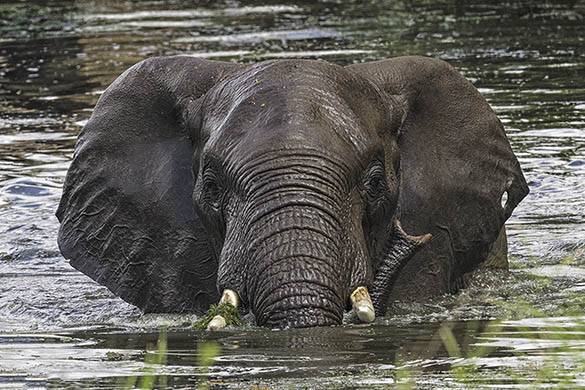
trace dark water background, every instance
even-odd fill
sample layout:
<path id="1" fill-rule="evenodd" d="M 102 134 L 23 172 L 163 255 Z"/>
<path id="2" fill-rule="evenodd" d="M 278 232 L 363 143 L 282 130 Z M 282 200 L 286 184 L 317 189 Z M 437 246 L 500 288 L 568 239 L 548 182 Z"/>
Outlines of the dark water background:
<path id="1" fill-rule="evenodd" d="M 482 1 L 247 1 L 168 2 L 156 1 L 8 1 L 0 2 L 0 388 L 86 386 L 105 387 L 132 385 L 134 376 L 158 381 L 158 386 L 207 385 L 220 388 L 262 385 L 291 388 L 336 387 L 378 387 L 414 383 L 419 387 L 463 388 L 487 385 L 533 388 L 538 383 L 585 387 L 585 126 L 585 1 L 494 2 Z M 58 224 L 54 214 L 76 138 L 102 91 L 125 69 L 147 56 L 173 54 L 245 62 L 292 57 L 319 58 L 343 64 L 409 54 L 427 55 L 448 60 L 476 85 L 500 116 L 532 190 L 508 223 L 512 273 L 486 273 L 476 278 L 468 290 L 421 304 L 396 304 L 392 314 L 373 325 L 273 332 L 260 329 L 239 329 L 209 335 L 190 330 L 187 316 L 145 316 L 69 266 L 59 253 L 56 243 Z M 168 336 L 159 338 L 162 354 L 155 354 L 160 327 L 169 327 Z"/>

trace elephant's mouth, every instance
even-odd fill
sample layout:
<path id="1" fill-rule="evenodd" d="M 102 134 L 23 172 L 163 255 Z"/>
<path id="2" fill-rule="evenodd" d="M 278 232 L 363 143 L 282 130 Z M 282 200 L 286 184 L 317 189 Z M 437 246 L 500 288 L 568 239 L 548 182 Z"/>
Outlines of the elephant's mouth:
<path id="1" fill-rule="evenodd" d="M 332 299 L 327 299 L 325 289 L 315 283 L 299 281 L 291 285 L 287 283 L 286 288 L 276 289 L 270 292 L 273 299 L 267 300 L 267 304 L 259 303 L 256 312 L 256 320 L 258 325 L 274 328 L 295 328 L 336 325 L 341 324 L 344 310 Z M 433 238 L 430 234 L 419 236 L 411 236 L 405 233 L 399 221 L 395 219 L 393 232 L 388 242 L 387 249 L 377 271 L 371 291 L 365 286 L 359 286 L 352 291 L 347 299 L 358 320 L 363 323 L 369 323 L 374 321 L 376 317 L 384 315 L 386 311 L 386 306 L 390 293 L 399 273 L 407 263 L 421 247 Z M 240 295 L 236 291 L 229 289 L 224 289 L 219 304 L 230 305 L 238 309 L 241 305 Z M 226 319 L 220 315 L 216 315 L 207 326 L 207 330 L 219 330 L 227 325 Z"/>

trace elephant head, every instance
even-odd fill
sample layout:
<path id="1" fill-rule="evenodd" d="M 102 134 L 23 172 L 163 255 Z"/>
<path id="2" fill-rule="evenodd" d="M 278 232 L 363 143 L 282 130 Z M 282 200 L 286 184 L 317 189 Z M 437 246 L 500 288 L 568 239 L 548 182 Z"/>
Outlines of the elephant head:
<path id="1" fill-rule="evenodd" d="M 258 324 L 273 327 L 300 327 L 339 324 L 351 303 L 363 320 L 372 320 L 370 291 L 377 314 L 382 314 L 400 272 L 410 258 L 416 266 L 411 281 L 444 286 L 445 274 L 449 280 L 483 263 L 510 213 L 527 193 L 527 186 L 498 118 L 473 86 L 443 61 L 417 57 L 406 57 L 344 67 L 322 61 L 294 60 L 264 62 L 249 66 L 178 56 L 145 60 L 125 72 L 104 93 L 79 138 L 57 215 L 62 223 L 58 241 L 62 252 L 72 265 L 147 312 L 185 312 L 206 310 L 224 292 L 224 298 L 253 311 Z M 441 270 L 429 283 L 429 264 L 436 264 Z M 400 220 L 408 231 L 421 236 L 409 236 L 402 230 Z M 436 238 L 416 253 L 430 238 L 431 232 Z"/>

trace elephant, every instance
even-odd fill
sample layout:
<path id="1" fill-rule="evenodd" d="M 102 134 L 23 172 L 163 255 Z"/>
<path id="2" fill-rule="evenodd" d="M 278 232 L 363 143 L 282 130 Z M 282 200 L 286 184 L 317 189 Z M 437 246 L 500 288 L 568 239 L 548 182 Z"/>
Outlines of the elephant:
<path id="1" fill-rule="evenodd" d="M 262 61 L 251 65 L 180 56 L 146 58 L 123 73 L 104 92 L 78 138 L 57 213 L 60 224 L 58 248 L 71 265 L 144 312 L 203 313 L 215 302 L 227 303 L 252 314 L 258 326 L 277 328 L 340 325 L 345 313 L 353 309 L 360 321 L 369 322 L 384 314 L 392 299 L 420 300 L 459 289 L 465 276 L 489 263 L 506 263 L 506 235 L 504 224 L 529 190 L 500 120 L 474 86 L 445 60 L 409 55 L 343 66 L 322 60 L 296 59 Z"/>

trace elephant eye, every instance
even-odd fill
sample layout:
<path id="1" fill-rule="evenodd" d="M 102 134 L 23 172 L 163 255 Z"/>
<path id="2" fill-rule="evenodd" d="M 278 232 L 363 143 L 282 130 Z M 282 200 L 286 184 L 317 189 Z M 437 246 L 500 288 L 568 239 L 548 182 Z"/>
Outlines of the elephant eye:
<path id="1" fill-rule="evenodd" d="M 364 179 L 364 188 L 366 195 L 370 198 L 375 198 L 379 196 L 386 188 L 386 180 L 383 166 L 379 164 L 374 164 L 368 171 Z"/>
<path id="2" fill-rule="evenodd" d="M 218 212 L 221 208 L 223 197 L 223 188 L 218 179 L 217 175 L 208 169 L 205 173 L 203 177 L 203 185 L 202 198 L 203 202 L 210 206 L 214 210 Z"/>

